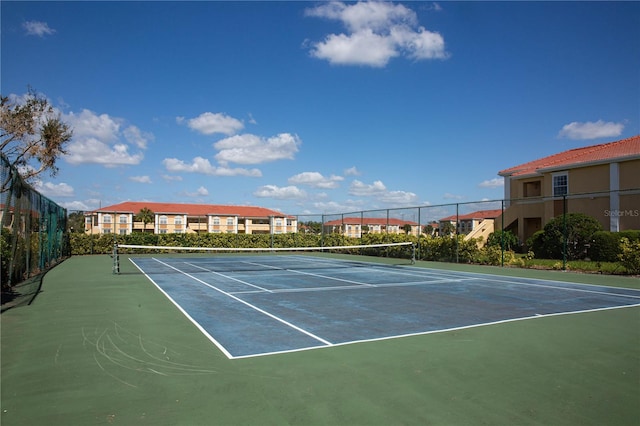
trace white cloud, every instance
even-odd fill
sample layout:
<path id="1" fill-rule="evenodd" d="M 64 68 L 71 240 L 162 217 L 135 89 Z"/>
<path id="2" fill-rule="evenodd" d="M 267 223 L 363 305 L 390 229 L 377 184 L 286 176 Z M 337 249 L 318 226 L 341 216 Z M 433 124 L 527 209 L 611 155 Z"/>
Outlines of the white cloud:
<path id="1" fill-rule="evenodd" d="M 289 199 L 302 199 L 308 197 L 305 191 L 301 190 L 295 186 L 279 187 L 275 185 L 266 185 L 257 189 L 253 194 L 254 196 L 262 198 Z"/>
<path id="2" fill-rule="evenodd" d="M 570 139 L 579 140 L 615 137 L 620 136 L 624 128 L 624 123 L 604 122 L 602 119 L 595 122 L 573 122 L 563 126 L 562 130 L 559 132 L 558 137 L 563 138 L 565 137 Z"/>
<path id="3" fill-rule="evenodd" d="M 205 187 L 201 186 L 194 192 L 185 192 L 184 195 L 191 197 L 195 197 L 208 196 L 209 194 L 209 192 Z"/>
<path id="4" fill-rule="evenodd" d="M 361 201 L 355 200 L 346 200 L 343 204 L 335 201 L 321 202 L 317 202 L 313 203 L 313 206 L 316 211 L 320 211 L 324 213 L 339 213 L 362 210 L 365 204 Z"/>
<path id="5" fill-rule="evenodd" d="M 378 195 L 382 194 L 386 192 L 386 188 L 384 184 L 380 181 L 376 181 L 370 185 L 365 184 L 358 180 L 354 180 L 351 185 L 349 191 L 349 195 L 364 196 L 371 196 Z"/>
<path id="6" fill-rule="evenodd" d="M 188 127 L 201 133 L 207 135 L 218 134 L 232 135 L 243 129 L 244 125 L 241 121 L 222 113 L 217 113 L 205 112 L 195 118 L 188 120 Z M 177 122 L 180 123 L 184 121 L 184 117 L 177 117 Z"/>
<path id="7" fill-rule="evenodd" d="M 214 157 L 222 164 L 229 162 L 241 164 L 256 164 L 285 159 L 293 159 L 301 142 L 297 135 L 293 135 L 288 133 L 282 133 L 266 139 L 255 135 L 249 134 L 238 135 L 223 139 L 214 144 L 214 148 L 220 151 Z"/>
<path id="8" fill-rule="evenodd" d="M 124 130 L 124 136 L 128 142 L 132 143 L 141 149 L 146 149 L 149 141 L 154 139 L 154 136 L 151 134 L 146 132 L 142 132 L 138 127 L 131 125 Z"/>
<path id="9" fill-rule="evenodd" d="M 129 178 L 132 181 L 140 183 L 145 183 L 149 184 L 152 183 L 151 179 L 150 177 L 145 175 L 146 176 L 133 176 Z"/>
<path id="10" fill-rule="evenodd" d="M 92 204 L 91 206 L 82 201 L 71 201 L 73 202 L 63 203 L 59 203 L 62 207 L 66 208 L 69 212 L 78 211 L 89 211 L 97 207 L 99 203 Z"/>
<path id="11" fill-rule="evenodd" d="M 418 202 L 418 197 L 415 193 L 402 191 L 389 191 L 384 193 L 380 196 L 379 200 L 385 203 L 398 206 L 399 205 L 416 205 Z"/>
<path id="12" fill-rule="evenodd" d="M 71 112 L 65 116 L 65 120 L 70 124 L 73 129 L 74 138 L 81 139 L 95 138 L 104 142 L 109 142 L 118 139 L 119 129 L 120 131 L 121 120 L 111 117 L 107 114 L 98 114 L 84 108 L 79 114 Z"/>
<path id="13" fill-rule="evenodd" d="M 111 146 L 96 139 L 91 138 L 81 141 L 75 141 L 68 145 L 68 153 L 65 157 L 66 161 L 72 164 L 94 163 L 103 165 L 107 167 L 113 167 L 119 165 L 137 165 L 143 160 L 143 153 L 131 154 L 128 152 L 129 146 L 122 144 L 116 144 Z"/>
<path id="14" fill-rule="evenodd" d="M 197 173 L 216 176 L 239 176 L 258 177 L 262 176 L 261 170 L 255 169 L 233 168 L 221 167 L 215 167 L 207 159 L 200 157 L 195 157 L 190 165 L 181 160 L 174 158 L 165 158 L 162 163 L 169 172 L 177 173 L 181 172 L 192 173 Z"/>
<path id="15" fill-rule="evenodd" d="M 369 185 L 358 180 L 354 180 L 349 189 L 349 195 L 360 196 L 373 197 L 377 200 L 390 205 L 399 206 L 414 205 L 418 203 L 418 197 L 415 193 L 403 191 L 389 191 L 383 183 L 378 180 Z"/>
<path id="16" fill-rule="evenodd" d="M 183 180 L 182 176 L 174 175 L 167 175 L 165 174 L 161 176 L 165 181 L 169 182 L 174 181 L 181 181 Z"/>
<path id="17" fill-rule="evenodd" d="M 79 164 L 90 163 L 101 164 L 107 167 L 111 167 L 119 165 L 135 165 L 140 163 L 144 157 L 143 152 L 129 153 L 130 145 L 122 140 L 123 135 L 127 142 L 132 141 L 139 148 L 143 150 L 146 146 L 146 141 L 154 137 L 150 134 L 145 134 L 134 126 L 127 127 L 124 132 L 119 131 L 124 120 L 111 117 L 107 114 L 97 114 L 85 108 L 80 114 L 71 113 L 64 115 L 63 119 L 73 128 L 73 137 L 67 148 L 68 154 L 63 158 L 71 164 Z"/>
<path id="18" fill-rule="evenodd" d="M 27 21 L 23 23 L 23 27 L 26 31 L 27 35 L 32 35 L 40 37 L 44 37 L 46 35 L 50 35 L 55 34 L 56 30 L 49 27 L 49 26 L 46 22 L 36 21 Z"/>
<path id="19" fill-rule="evenodd" d="M 306 185 L 310 186 L 314 188 L 333 189 L 337 188 L 340 182 L 344 180 L 344 178 L 340 176 L 331 175 L 330 177 L 325 177 L 321 174 L 317 172 L 304 172 L 291 177 L 287 181 L 292 184 L 302 185 Z"/>
<path id="20" fill-rule="evenodd" d="M 34 184 L 34 185 L 37 190 L 46 196 L 51 197 L 69 197 L 74 196 L 74 189 L 69 185 L 65 183 L 60 183 L 56 184 L 49 182 L 43 183 L 39 181 Z"/>
<path id="21" fill-rule="evenodd" d="M 376 34 L 369 30 L 364 30 L 351 35 L 339 34 L 340 35 L 331 34 L 327 36 L 324 42 L 316 43 L 312 53 L 314 57 L 328 60 L 330 63 L 340 65 L 366 65 L 374 67 L 384 67 L 392 57 L 398 56 L 391 41 L 388 37 L 384 37 Z"/>
<path id="22" fill-rule="evenodd" d="M 483 181 L 477 186 L 484 188 L 494 188 L 503 187 L 504 185 L 504 179 L 502 178 L 494 178 L 492 179 Z"/>
<path id="23" fill-rule="evenodd" d="M 345 176 L 356 176 L 360 175 L 360 173 L 354 165 L 353 167 L 349 168 L 344 171 Z"/>
<path id="24" fill-rule="evenodd" d="M 328 34 L 323 41 L 311 44 L 311 55 L 317 58 L 328 60 L 331 64 L 346 65 L 362 65 L 376 67 L 384 67 L 391 58 L 403 55 L 414 60 L 437 59 L 446 59 L 449 55 L 446 51 L 443 37 L 438 33 L 429 31 L 418 25 L 417 16 L 414 11 L 399 4 L 375 1 L 352 3 L 347 4 L 333 1 L 305 11 L 307 16 L 338 20 L 346 27 L 348 34 Z"/>

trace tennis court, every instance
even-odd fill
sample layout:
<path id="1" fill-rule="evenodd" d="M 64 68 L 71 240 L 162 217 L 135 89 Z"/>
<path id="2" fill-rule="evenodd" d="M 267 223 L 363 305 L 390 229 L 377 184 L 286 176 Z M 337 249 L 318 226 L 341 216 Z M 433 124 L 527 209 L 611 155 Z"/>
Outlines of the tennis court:
<path id="1" fill-rule="evenodd" d="M 131 257 L 130 261 L 141 271 L 229 358 L 242 358 L 439 332 L 513 321 L 582 312 L 613 309 L 640 305 L 640 290 L 565 282 L 413 267 L 407 261 L 394 264 L 292 253 L 247 254 L 202 256 L 178 255 L 171 257 Z"/>

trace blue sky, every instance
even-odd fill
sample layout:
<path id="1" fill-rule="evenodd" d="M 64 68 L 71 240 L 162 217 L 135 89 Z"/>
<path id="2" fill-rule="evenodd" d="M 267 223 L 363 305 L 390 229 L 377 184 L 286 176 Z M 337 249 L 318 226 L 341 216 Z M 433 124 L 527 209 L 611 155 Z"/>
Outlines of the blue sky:
<path id="1" fill-rule="evenodd" d="M 503 198 L 500 170 L 564 150 L 626 138 L 640 133 L 640 3 L 636 2 L 258 2 L 1 2 L 1 94 L 22 97 L 30 86 L 46 96 L 75 131 L 57 176 L 42 175 L 35 184 L 45 195 L 71 210 L 89 210 L 125 201 L 144 201 L 255 205 L 280 210 L 288 214 L 327 213 L 439 204 Z"/>

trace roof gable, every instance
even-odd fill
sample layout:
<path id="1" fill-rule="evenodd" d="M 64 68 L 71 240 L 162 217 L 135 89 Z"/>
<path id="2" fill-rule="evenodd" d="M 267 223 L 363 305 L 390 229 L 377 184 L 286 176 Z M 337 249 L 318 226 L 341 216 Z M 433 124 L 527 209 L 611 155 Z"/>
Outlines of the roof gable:
<path id="1" fill-rule="evenodd" d="M 570 168 L 593 163 L 612 162 L 616 160 L 627 159 L 640 158 L 640 134 L 633 137 L 613 142 L 573 149 L 565 151 L 500 171 L 497 175 L 506 176 L 519 176 L 540 173 L 548 169 Z"/>
<path id="2" fill-rule="evenodd" d="M 502 214 L 502 209 L 495 209 L 493 210 L 483 210 L 461 215 L 453 215 L 440 219 L 440 221 L 473 220 L 494 219 L 498 217 Z"/>

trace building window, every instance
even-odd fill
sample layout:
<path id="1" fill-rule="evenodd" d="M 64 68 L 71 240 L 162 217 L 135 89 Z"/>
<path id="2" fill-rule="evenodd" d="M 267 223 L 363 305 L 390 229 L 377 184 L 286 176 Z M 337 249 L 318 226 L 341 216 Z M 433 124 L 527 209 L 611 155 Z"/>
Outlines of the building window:
<path id="1" fill-rule="evenodd" d="M 126 224 L 127 222 L 128 216 L 126 215 L 120 215 L 119 218 L 119 223 L 122 224 Z"/>
<path id="2" fill-rule="evenodd" d="M 226 219 L 228 220 L 226 221 L 227 225 L 233 225 L 234 223 L 234 219 L 230 217 Z"/>
<path id="3" fill-rule="evenodd" d="M 160 229 L 159 232 L 159 234 L 167 234 L 167 229 Z"/>
<path id="4" fill-rule="evenodd" d="M 119 232 L 120 235 L 125 235 L 127 234 L 126 230 L 127 231 L 126 229 L 120 229 Z"/>
<path id="5" fill-rule="evenodd" d="M 275 226 L 280 227 L 282 226 L 282 219 L 276 219 L 275 224 Z"/>
<path id="6" fill-rule="evenodd" d="M 220 225 L 220 218 L 218 217 L 214 217 L 213 220 L 213 225 Z"/>
<path id="7" fill-rule="evenodd" d="M 182 216 L 176 216 L 174 219 L 174 224 L 178 225 L 182 225 L 182 218 L 183 220 Z"/>
<path id="8" fill-rule="evenodd" d="M 168 222 L 167 216 L 165 215 L 163 215 L 159 217 L 159 224 L 164 225 L 166 225 Z"/>
<path id="9" fill-rule="evenodd" d="M 103 215 L 103 223 L 110 223 L 112 222 L 112 218 L 111 215 Z"/>
<path id="10" fill-rule="evenodd" d="M 560 197 L 564 196 L 568 194 L 568 174 L 565 172 L 560 174 L 555 174 L 551 177 L 553 177 L 553 197 Z"/>

